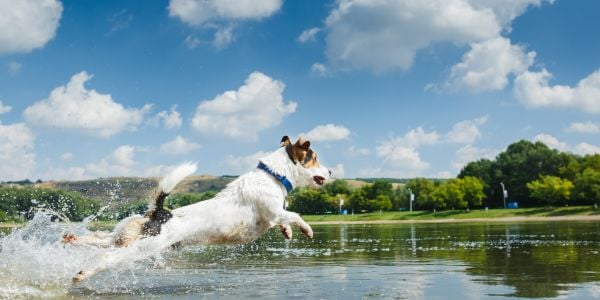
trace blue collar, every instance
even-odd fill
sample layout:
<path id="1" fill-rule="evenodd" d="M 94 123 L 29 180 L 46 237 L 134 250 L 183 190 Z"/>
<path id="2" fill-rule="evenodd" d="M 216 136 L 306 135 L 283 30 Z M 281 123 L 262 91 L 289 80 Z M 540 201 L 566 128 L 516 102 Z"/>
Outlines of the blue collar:
<path id="1" fill-rule="evenodd" d="M 286 189 L 288 194 L 289 193 L 293 190 L 293 186 L 291 182 L 284 176 L 276 173 L 263 163 L 259 161 L 257 168 L 262 170 L 276 178 Z"/>

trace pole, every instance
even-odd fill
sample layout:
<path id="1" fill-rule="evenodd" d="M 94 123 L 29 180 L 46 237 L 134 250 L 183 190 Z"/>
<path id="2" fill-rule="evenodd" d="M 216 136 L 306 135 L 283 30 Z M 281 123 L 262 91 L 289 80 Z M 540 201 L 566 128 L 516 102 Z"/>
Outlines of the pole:
<path id="1" fill-rule="evenodd" d="M 506 208 L 506 199 L 507 193 L 504 185 L 501 181 L 500 185 L 501 184 L 502 190 L 502 194 L 504 206 L 505 210 Z"/>
<path id="2" fill-rule="evenodd" d="M 413 208 L 412 210 L 412 203 L 414 200 L 414 194 L 413 194 L 411 189 L 409 188 L 408 187 L 409 195 L 410 212 L 412 212 Z"/>

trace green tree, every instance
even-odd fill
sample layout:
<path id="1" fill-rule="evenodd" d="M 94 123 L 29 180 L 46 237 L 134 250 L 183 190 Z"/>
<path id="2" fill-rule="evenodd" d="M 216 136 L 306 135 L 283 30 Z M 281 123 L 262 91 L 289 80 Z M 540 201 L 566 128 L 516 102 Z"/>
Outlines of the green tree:
<path id="1" fill-rule="evenodd" d="M 289 209 L 302 214 L 323 214 L 329 212 L 337 211 L 337 205 L 334 197 L 329 196 L 327 193 L 319 189 L 305 188 L 300 188 L 289 197 L 290 202 Z"/>
<path id="2" fill-rule="evenodd" d="M 369 211 L 377 211 L 381 210 L 386 211 L 391 209 L 392 207 L 392 203 L 390 198 L 386 195 L 381 195 L 380 193 L 375 199 L 371 199 L 368 203 L 368 207 Z"/>
<path id="3" fill-rule="evenodd" d="M 600 203 L 600 171 L 591 168 L 587 168 L 581 173 L 577 175 L 575 179 L 574 184 L 573 198 L 578 202 L 584 204 Z"/>
<path id="4" fill-rule="evenodd" d="M 364 187 L 360 188 L 358 188 L 353 191 L 348 200 L 348 207 L 350 207 L 353 211 L 358 213 L 364 210 L 368 210 L 368 201 L 367 194 Z"/>
<path id="5" fill-rule="evenodd" d="M 573 187 L 573 183 L 567 179 L 562 179 L 555 176 L 542 176 L 537 180 L 527 183 L 527 187 L 530 192 L 532 197 L 549 204 L 558 204 L 562 203 L 567 204 L 567 200 L 570 198 Z"/>
<path id="6" fill-rule="evenodd" d="M 337 179 L 333 181 L 333 182 L 325 184 L 322 188 L 325 192 L 332 196 L 340 195 L 349 195 L 353 192 L 347 181 L 341 179 Z"/>
<path id="7" fill-rule="evenodd" d="M 464 178 L 458 179 L 458 183 L 460 187 L 464 194 L 464 200 L 467 201 L 469 207 L 480 207 L 485 196 L 483 183 L 478 178 L 470 176 L 465 176 Z"/>
<path id="8" fill-rule="evenodd" d="M 434 189 L 435 189 L 435 185 L 433 181 L 423 178 L 417 178 L 407 181 L 406 188 L 411 190 L 415 196 L 415 200 L 413 204 L 415 209 L 434 209 L 435 205 L 430 196 Z"/>

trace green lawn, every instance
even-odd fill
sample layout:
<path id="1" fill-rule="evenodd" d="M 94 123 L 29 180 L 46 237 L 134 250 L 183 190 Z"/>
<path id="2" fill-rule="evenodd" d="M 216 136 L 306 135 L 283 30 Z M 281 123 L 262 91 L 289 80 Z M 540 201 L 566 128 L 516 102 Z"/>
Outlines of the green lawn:
<path id="1" fill-rule="evenodd" d="M 536 217 L 564 216 L 579 215 L 600 215 L 600 208 L 596 209 L 591 206 L 573 206 L 572 207 L 542 208 L 497 209 L 490 209 L 487 211 L 478 209 L 469 211 L 459 210 L 439 211 L 435 213 L 431 211 L 395 212 L 368 213 L 349 215 L 303 215 L 302 218 L 308 222 L 323 221 L 367 221 L 390 220 L 421 220 L 444 219 L 460 219 L 483 218 L 523 217 L 531 216 Z"/>

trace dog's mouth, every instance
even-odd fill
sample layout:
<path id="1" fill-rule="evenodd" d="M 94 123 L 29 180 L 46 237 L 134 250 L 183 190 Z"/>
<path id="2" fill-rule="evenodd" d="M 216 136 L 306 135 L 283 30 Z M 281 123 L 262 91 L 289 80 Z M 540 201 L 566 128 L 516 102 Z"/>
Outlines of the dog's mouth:
<path id="1" fill-rule="evenodd" d="M 323 185 L 326 179 L 324 177 L 320 176 L 313 176 L 313 179 L 316 184 L 320 186 Z"/>

